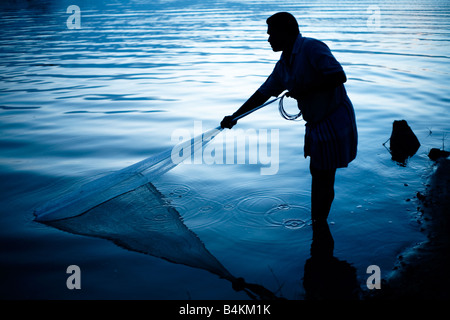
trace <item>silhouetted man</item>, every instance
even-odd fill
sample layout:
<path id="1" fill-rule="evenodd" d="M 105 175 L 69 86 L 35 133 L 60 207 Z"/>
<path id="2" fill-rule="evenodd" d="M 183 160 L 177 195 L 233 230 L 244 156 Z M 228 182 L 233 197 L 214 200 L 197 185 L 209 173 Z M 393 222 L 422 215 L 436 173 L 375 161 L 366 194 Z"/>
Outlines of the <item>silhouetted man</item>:
<path id="1" fill-rule="evenodd" d="M 296 99 L 306 125 L 304 152 L 305 157 L 310 156 L 310 170 L 312 177 L 311 210 L 311 216 L 313 220 L 327 220 L 334 197 L 334 185 L 336 168 L 346 167 L 356 157 L 357 141 L 357 131 L 353 107 L 344 87 L 347 78 L 339 62 L 335 59 L 330 50 L 324 43 L 318 40 L 304 37 L 300 34 L 298 24 L 294 16 L 286 12 L 281 12 L 275 14 L 267 19 L 269 42 L 274 52 L 282 51 L 281 57 L 270 76 L 254 94 L 232 115 L 224 117 L 221 123 L 222 128 L 231 128 L 237 123 L 232 119 L 264 103 L 272 96 L 279 96 L 285 89 L 289 91 L 287 95 Z"/>

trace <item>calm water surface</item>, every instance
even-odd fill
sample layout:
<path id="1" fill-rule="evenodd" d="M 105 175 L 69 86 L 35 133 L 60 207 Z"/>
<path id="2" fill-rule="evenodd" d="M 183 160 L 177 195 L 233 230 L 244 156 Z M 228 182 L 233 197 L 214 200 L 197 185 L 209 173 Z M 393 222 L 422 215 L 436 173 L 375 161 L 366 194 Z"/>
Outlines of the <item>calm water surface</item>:
<path id="1" fill-rule="evenodd" d="M 0 202 L 0 297 L 18 299 L 109 299 L 248 299 L 246 294 L 232 290 L 230 283 L 209 272 L 123 249 L 106 240 L 67 233 L 34 221 L 33 210 L 62 192 L 100 175 L 120 169 L 173 146 L 172 133 L 177 129 L 194 130 L 194 120 L 200 120 L 204 130 L 216 127 L 224 115 L 232 113 L 254 92 L 270 73 L 280 54 L 271 51 L 267 40 L 265 18 L 278 11 L 289 11 L 298 18 L 302 35 L 326 41 L 349 76 L 346 87 L 356 111 L 359 133 L 359 155 L 347 169 L 338 170 L 335 201 L 329 219 L 330 229 L 335 242 L 334 256 L 353 265 L 363 289 L 367 278 L 366 270 L 369 265 L 379 265 L 384 278 L 392 271 L 397 254 L 424 239 L 417 221 L 415 193 L 423 190 L 432 165 L 427 157 L 428 149 L 448 144 L 449 121 L 450 3 L 444 0 L 392 1 L 175 1 L 125 1 L 106 4 L 101 1 L 66 1 L 2 2 L 0 20 L 0 131 Z M 279 129 L 279 171 L 273 175 L 260 175 L 261 165 L 239 164 L 181 164 L 153 182 L 183 217 L 185 224 L 202 240 L 206 247 L 233 275 L 258 284 L 288 299 L 304 299 L 305 291 L 302 285 L 305 263 L 310 256 L 312 229 L 309 221 L 310 163 L 303 156 L 304 122 L 289 122 L 279 116 L 274 104 L 240 121 L 238 129 Z M 383 144 L 390 136 L 393 120 L 406 119 L 421 142 L 421 147 L 405 168 L 393 162 Z M 68 290 L 66 268 L 74 263 L 82 269 L 82 290 Z M 75 3 L 81 8 L 81 29 L 68 29 L 66 8 Z M 380 11 L 379 19 L 367 24 L 372 4 Z"/>

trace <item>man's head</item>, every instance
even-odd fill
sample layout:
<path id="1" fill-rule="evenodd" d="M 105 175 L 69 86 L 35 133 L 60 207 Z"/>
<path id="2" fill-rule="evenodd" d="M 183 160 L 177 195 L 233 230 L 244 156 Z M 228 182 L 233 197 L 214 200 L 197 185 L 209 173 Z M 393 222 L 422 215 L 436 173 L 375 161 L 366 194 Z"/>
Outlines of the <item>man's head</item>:
<path id="1" fill-rule="evenodd" d="M 287 46 L 291 45 L 295 40 L 299 34 L 299 27 L 297 21 L 293 15 L 289 13 L 285 12 L 279 12 L 269 17 L 267 20 L 269 39 L 268 40 L 272 47 L 273 51 L 283 51 Z"/>

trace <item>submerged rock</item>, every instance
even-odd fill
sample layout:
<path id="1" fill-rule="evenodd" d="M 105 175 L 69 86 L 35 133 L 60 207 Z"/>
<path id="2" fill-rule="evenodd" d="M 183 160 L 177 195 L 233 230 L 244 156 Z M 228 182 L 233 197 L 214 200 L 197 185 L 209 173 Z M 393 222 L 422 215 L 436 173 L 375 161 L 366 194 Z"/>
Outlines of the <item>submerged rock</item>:
<path id="1" fill-rule="evenodd" d="M 440 159 L 441 158 L 447 158 L 450 154 L 450 152 L 443 150 L 441 150 L 437 148 L 432 148 L 429 153 L 428 156 L 431 160 L 436 161 Z"/>
<path id="2" fill-rule="evenodd" d="M 406 120 L 397 120 L 393 122 L 393 128 L 392 133 L 390 139 L 390 152 L 392 156 L 392 160 L 404 164 L 408 158 L 414 155 L 420 147 L 420 143 L 416 136 L 408 124 Z"/>

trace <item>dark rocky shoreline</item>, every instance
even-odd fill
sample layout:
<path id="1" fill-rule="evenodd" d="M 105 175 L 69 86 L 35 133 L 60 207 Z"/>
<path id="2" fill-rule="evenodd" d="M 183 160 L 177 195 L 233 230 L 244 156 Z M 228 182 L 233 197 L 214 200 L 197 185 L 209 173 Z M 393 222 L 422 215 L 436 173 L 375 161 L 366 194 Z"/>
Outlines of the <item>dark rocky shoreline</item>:
<path id="1" fill-rule="evenodd" d="M 381 290 L 374 290 L 366 294 L 364 299 L 389 300 L 407 299 L 426 300 L 446 300 L 450 298 L 450 196 L 450 159 L 442 158 L 436 161 L 434 172 L 429 179 L 426 190 L 423 194 L 418 191 L 417 195 L 420 205 L 417 212 L 421 215 L 420 219 L 424 227 L 422 231 L 426 233 L 427 240 L 408 250 L 400 255 L 392 273 L 387 279 L 382 279 Z"/>

